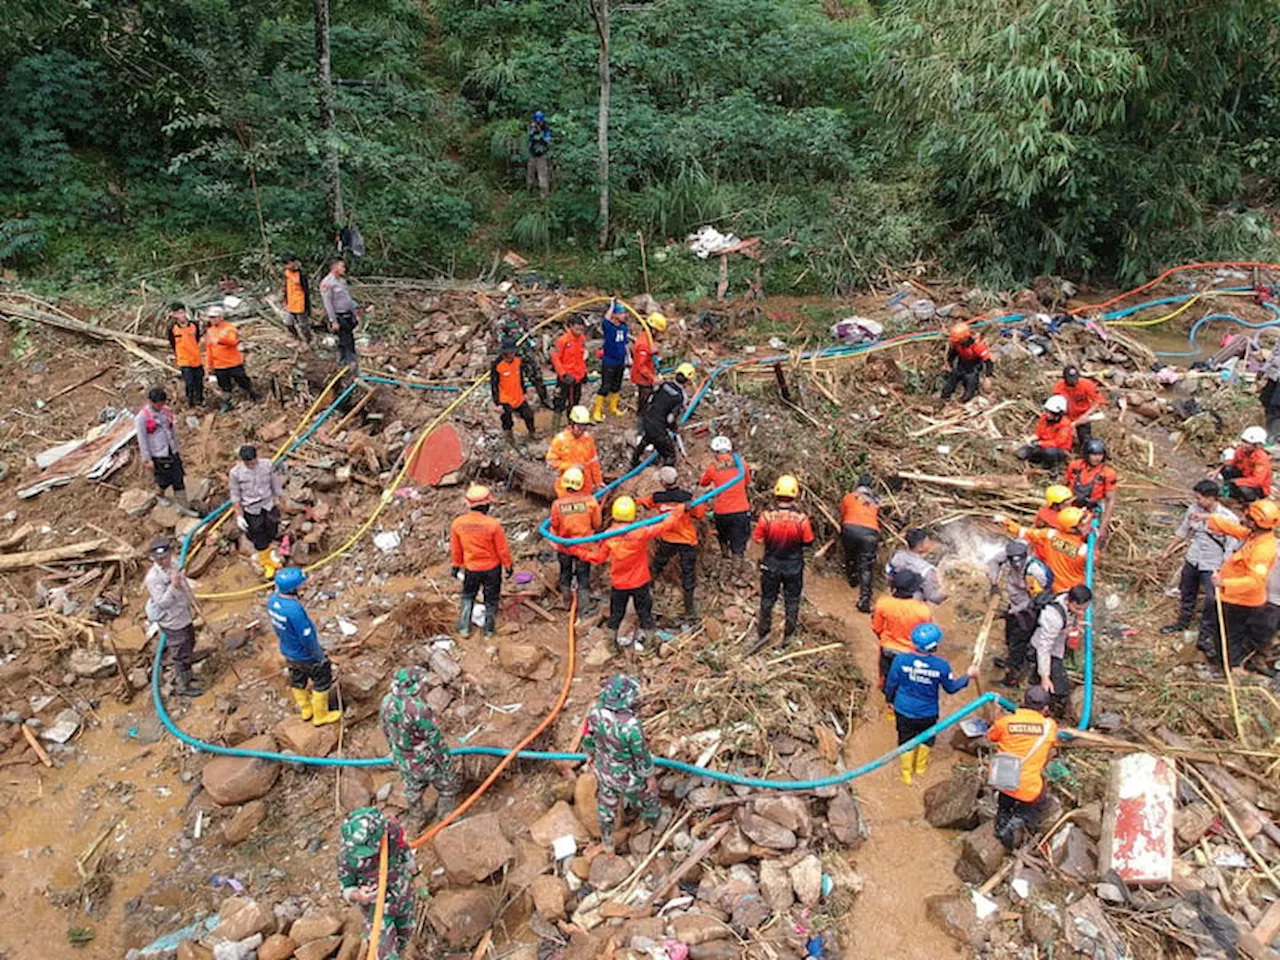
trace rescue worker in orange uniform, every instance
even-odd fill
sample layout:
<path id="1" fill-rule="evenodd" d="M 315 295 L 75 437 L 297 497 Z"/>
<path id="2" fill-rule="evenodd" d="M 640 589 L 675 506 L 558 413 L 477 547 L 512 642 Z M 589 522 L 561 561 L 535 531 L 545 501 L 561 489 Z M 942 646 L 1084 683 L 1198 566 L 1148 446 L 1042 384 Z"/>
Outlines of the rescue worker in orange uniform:
<path id="1" fill-rule="evenodd" d="M 261 398 L 246 373 L 237 328 L 226 319 L 222 306 L 212 306 L 205 311 L 210 322 L 205 332 L 206 356 L 207 366 L 224 395 L 221 412 L 229 412 L 233 407 L 233 387 L 238 386 L 248 394 L 252 402 L 258 402 Z"/>
<path id="2" fill-rule="evenodd" d="M 1229 463 L 1222 468 L 1220 473 L 1225 489 L 1225 495 L 1242 503 L 1249 503 L 1272 495 L 1272 467 L 1270 457 L 1264 446 L 1267 440 L 1265 427 L 1253 426 L 1243 431 Z"/>
<path id="3" fill-rule="evenodd" d="M 1277 548 L 1275 530 L 1280 521 L 1280 505 L 1270 500 L 1256 500 L 1244 511 L 1244 523 L 1237 523 L 1220 514 L 1192 513 L 1193 520 L 1204 521 L 1208 530 L 1235 538 L 1241 544 L 1212 576 L 1226 630 L 1228 664 L 1223 669 L 1240 667 L 1248 657 L 1265 649 L 1272 635 L 1267 589 L 1268 579 L 1276 562 Z M 1210 661 L 1220 662 L 1222 657 L 1222 637 L 1217 615 L 1211 617 L 1207 635 L 1198 643 Z"/>
<path id="4" fill-rule="evenodd" d="M 890 579 L 890 594 L 877 597 L 872 613 L 871 628 L 879 643 L 880 651 L 878 666 L 879 688 L 883 691 L 886 678 L 896 656 L 901 653 L 911 653 L 915 650 L 911 637 L 914 627 L 932 620 L 931 609 L 926 601 L 914 598 L 924 579 L 915 571 L 900 569 L 895 571 Z M 891 701 L 886 697 L 886 703 L 891 706 Z"/>
<path id="5" fill-rule="evenodd" d="M 722 556 L 731 556 L 738 567 L 745 563 L 745 550 L 751 535 L 751 509 L 747 491 L 752 477 L 747 462 L 741 461 L 741 477 L 712 501 L 715 528 Z M 733 454 L 732 441 L 726 436 L 721 435 L 713 438 L 709 444 L 715 459 L 701 475 L 699 486 L 715 489 L 733 481 L 738 475 L 738 463 Z"/>
<path id="6" fill-rule="evenodd" d="M 941 392 L 941 399 L 944 403 L 950 400 L 957 386 L 963 383 L 964 387 L 961 398 L 961 403 L 966 403 L 974 398 L 979 391 L 981 376 L 993 377 L 994 366 L 990 349 L 980 336 L 974 333 L 968 323 L 956 323 L 948 330 L 949 344 L 946 359 L 950 365 Z"/>
<path id="7" fill-rule="evenodd" d="M 685 509 L 684 504 L 678 504 L 663 519 L 656 523 L 631 530 L 600 542 L 587 554 L 591 563 L 609 562 L 611 587 L 609 615 L 606 624 L 614 651 L 620 648 L 620 628 L 629 604 L 634 607 L 639 623 L 639 629 L 631 642 L 636 650 L 642 650 L 646 632 L 656 628 L 653 607 L 651 576 L 648 555 L 648 542 L 661 536 L 682 519 Z M 637 508 L 634 499 L 625 495 L 617 498 L 612 505 L 611 516 L 615 523 L 627 525 L 635 521 Z"/>
<path id="8" fill-rule="evenodd" d="M 309 278 L 302 265 L 300 260 L 295 254 L 287 253 L 282 256 L 284 287 L 284 305 L 288 315 L 287 325 L 292 333 L 300 340 L 309 344 L 312 338 Z"/>
<path id="9" fill-rule="evenodd" d="M 1067 402 L 1066 416 L 1074 423 L 1077 442 L 1082 450 L 1092 435 L 1092 423 L 1090 419 L 1093 414 L 1102 408 L 1105 402 L 1105 397 L 1096 381 L 1088 377 L 1082 377 L 1077 367 L 1069 364 L 1063 371 L 1062 379 L 1055 384 L 1052 393 L 1063 397 Z"/>
<path id="10" fill-rule="evenodd" d="M 667 513 L 682 504 L 685 508 L 680 518 L 660 535 L 651 566 L 651 576 L 655 579 L 660 576 L 673 556 L 679 560 L 683 598 L 684 618 L 690 623 L 696 621 L 697 613 L 695 597 L 697 548 L 698 538 L 694 520 L 703 518 L 706 513 L 706 505 L 688 506 L 694 497 L 691 492 L 680 487 L 676 467 L 661 467 L 658 472 L 662 489 L 637 501 L 641 506 Z"/>
<path id="11" fill-rule="evenodd" d="M 1097 537 L 1099 547 L 1105 545 L 1116 498 L 1118 476 L 1115 470 L 1108 464 L 1106 447 L 1103 439 L 1091 437 L 1084 442 L 1082 457 L 1072 461 L 1067 468 L 1063 484 L 1073 492 L 1075 505 L 1096 516 L 1100 512 Z"/>
<path id="12" fill-rule="evenodd" d="M 764 512 L 758 519 L 752 534 L 753 541 L 764 545 L 764 554 L 760 564 L 761 584 L 761 598 L 756 641 L 748 650 L 748 655 L 761 648 L 769 640 L 773 610 L 781 591 L 784 601 L 784 641 L 790 638 L 798 627 L 805 561 L 804 550 L 815 542 L 810 518 L 795 505 L 800 491 L 798 478 L 791 475 L 780 475 L 774 487 L 775 508 Z"/>
<path id="13" fill-rule="evenodd" d="M 844 496 L 841 503 L 842 543 L 844 554 L 846 578 L 849 586 L 860 591 L 857 609 L 864 613 L 870 613 L 873 581 L 873 572 L 880 540 L 879 501 L 872 489 L 873 478 L 865 474 L 860 477 L 854 490 Z"/>
<path id="14" fill-rule="evenodd" d="M 1074 496 L 1070 488 L 1062 484 L 1054 484 L 1047 487 L 1044 492 L 1044 504 L 1038 509 L 1033 522 L 1033 527 L 1040 528 L 1045 527 L 1056 529 L 1058 525 L 1058 515 L 1061 509 L 1072 501 Z"/>
<path id="15" fill-rule="evenodd" d="M 1043 771 L 1056 744 L 1058 729 L 1056 722 L 1046 715 L 1050 702 L 1050 694 L 1039 685 L 1028 688 L 1023 699 L 1023 706 L 1011 714 L 999 718 L 988 731 L 987 736 L 1001 754 L 1008 754 L 1020 759 L 1020 777 L 1015 788 L 997 790 L 996 835 L 1011 853 L 1018 844 L 1020 831 L 1035 829 L 1047 806 L 1047 793 Z"/>
<path id="16" fill-rule="evenodd" d="M 1053 587 L 1056 592 L 1064 592 L 1084 583 L 1088 549 L 1081 528 L 1089 519 L 1079 507 L 1069 506 L 1058 511 L 1058 529 L 1026 528 L 1013 521 L 997 516 L 995 521 L 1004 522 L 1008 533 L 1028 542 L 1033 554 L 1048 566 L 1053 575 Z"/>
<path id="17" fill-rule="evenodd" d="M 633 339 L 632 346 L 631 380 L 637 389 L 637 415 L 643 414 L 654 391 L 659 382 L 657 368 L 659 361 L 657 346 L 657 335 L 664 333 L 667 327 L 668 321 L 662 313 L 655 312 L 649 314 L 641 330 Z"/>
<path id="18" fill-rule="evenodd" d="M 170 303 L 167 336 L 184 383 L 185 394 L 188 406 L 201 406 L 204 402 L 204 367 L 200 347 L 201 332 L 198 321 L 191 316 L 185 305 L 180 302 Z"/>
<path id="19" fill-rule="evenodd" d="M 1064 397 L 1053 395 L 1046 400 L 1043 411 L 1037 422 L 1033 442 L 1019 448 L 1016 454 L 1018 459 L 1042 466 L 1057 467 L 1067 462 L 1074 444 L 1074 431 L 1072 421 L 1066 416 L 1067 402 Z"/>
<path id="20" fill-rule="evenodd" d="M 526 385 L 535 386 L 531 373 L 518 353 L 515 341 L 508 338 L 501 342 L 499 355 L 490 368 L 489 382 L 492 402 L 500 411 L 501 426 L 507 441 L 510 445 L 515 446 L 514 425 L 514 416 L 518 415 L 524 422 L 529 440 L 536 439 L 534 413 L 526 397 Z"/>
<path id="21" fill-rule="evenodd" d="M 455 578 L 462 572 L 461 609 L 456 631 L 464 638 L 471 634 L 472 618 L 477 593 L 483 588 L 484 614 L 484 636 L 492 636 L 496 629 L 496 616 L 500 599 L 503 573 L 510 577 L 513 572 L 513 560 L 501 523 L 488 514 L 494 500 L 488 487 L 476 484 L 469 487 L 464 497 L 469 511 L 453 520 L 450 531 L 452 573 Z"/>
<path id="22" fill-rule="evenodd" d="M 589 491 L 584 491 L 585 478 L 581 467 L 574 466 L 567 469 L 559 480 L 567 492 L 553 502 L 550 514 L 550 530 L 553 535 L 566 539 L 578 539 L 590 536 L 600 530 L 603 520 L 600 504 Z M 568 545 L 555 543 L 559 561 L 559 591 L 567 607 L 571 603 L 576 582 L 579 615 L 585 616 L 593 612 L 594 605 L 590 602 L 589 587 L 590 567 L 588 558 L 592 551 L 591 544 Z"/>
<path id="23" fill-rule="evenodd" d="M 583 470 L 586 490 L 593 493 L 605 485 L 594 438 L 589 434 L 590 416 L 586 407 L 579 405 L 571 409 L 569 415 L 570 425 L 552 438 L 545 457 L 547 463 L 561 478 L 568 467 L 577 466 Z M 555 485 L 556 496 L 563 496 L 565 491 L 559 478 Z"/>
<path id="24" fill-rule="evenodd" d="M 555 341 L 550 354 L 551 362 L 557 378 L 557 391 L 554 403 L 553 430 L 559 430 L 565 411 L 581 405 L 583 385 L 587 376 L 585 323 L 581 317 L 575 317 L 570 320 L 568 328 Z"/>

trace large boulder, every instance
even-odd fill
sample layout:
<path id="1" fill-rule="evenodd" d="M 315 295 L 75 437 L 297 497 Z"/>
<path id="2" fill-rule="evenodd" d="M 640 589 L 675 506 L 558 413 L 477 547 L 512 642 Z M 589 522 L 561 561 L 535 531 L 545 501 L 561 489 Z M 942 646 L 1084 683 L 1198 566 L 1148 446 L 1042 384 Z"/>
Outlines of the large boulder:
<path id="1" fill-rule="evenodd" d="M 307 914 L 294 921 L 289 931 L 289 936 L 299 945 L 336 935 L 343 928 L 344 918 L 336 913 L 322 912 Z"/>
<path id="2" fill-rule="evenodd" d="M 589 832 L 568 804 L 563 801 L 557 801 L 550 809 L 530 826 L 530 832 L 533 840 L 541 846 L 548 847 L 560 836 L 573 835 L 580 843 L 590 840 Z"/>
<path id="3" fill-rule="evenodd" d="M 280 762 L 256 758 L 229 756 L 218 756 L 208 762 L 202 770 L 202 784 L 205 790 L 216 803 L 223 806 L 240 805 L 264 796 L 274 785 L 279 776 L 281 767 Z M 240 749 L 275 752 L 277 748 L 276 740 L 269 734 L 263 734 L 246 741 L 240 745 Z"/>
<path id="4" fill-rule="evenodd" d="M 338 740 L 338 724 L 329 724 L 317 726 L 308 720 L 304 720 L 299 716 L 293 715 L 278 723 L 273 731 L 276 739 L 282 747 L 297 754 L 308 756 L 327 756 L 336 748 Z"/>
<path id="5" fill-rule="evenodd" d="M 1004 846 L 996 836 L 994 830 L 994 821 L 987 821 L 975 830 L 965 835 L 962 845 L 961 854 L 955 866 L 955 873 L 965 882 L 976 885 L 981 885 L 999 869 L 1007 852 Z"/>
<path id="6" fill-rule="evenodd" d="M 265 802 L 259 799 L 250 801 L 240 808 L 222 827 L 222 842 L 228 846 L 233 846 L 243 841 L 259 826 L 266 816 L 267 810 Z"/>
<path id="7" fill-rule="evenodd" d="M 771 820 L 749 811 L 744 808 L 740 808 L 736 817 L 739 828 L 748 839 L 761 846 L 774 850 L 785 851 L 794 849 L 798 842 L 795 833 Z"/>
<path id="8" fill-rule="evenodd" d="M 498 654 L 499 662 L 504 670 L 518 677 L 528 679 L 534 678 L 546 657 L 546 651 L 538 645 L 512 642 L 504 642 L 499 645 Z"/>
<path id="9" fill-rule="evenodd" d="M 956 767 L 949 778 L 934 785 L 926 790 L 923 796 L 925 818 L 933 827 L 966 830 L 972 830 L 978 823 L 978 800 L 981 784 L 976 772 Z"/>
<path id="10" fill-rule="evenodd" d="M 542 874 L 535 878 L 531 886 L 531 892 L 536 910 L 543 919 L 553 922 L 564 918 L 566 910 L 566 903 L 569 893 L 568 887 L 565 881 L 558 877 L 550 874 Z"/>
<path id="11" fill-rule="evenodd" d="M 427 912 L 427 917 L 434 930 L 452 947 L 461 948 L 473 946 L 493 923 L 496 912 L 490 891 L 480 887 L 441 890 L 432 897 Z"/>
<path id="12" fill-rule="evenodd" d="M 807 804 L 801 797 L 790 794 L 781 794 L 756 800 L 752 806 L 755 813 L 783 827 L 799 837 L 808 837 L 811 830 L 811 820 Z"/>
<path id="13" fill-rule="evenodd" d="M 225 942 L 239 942 L 258 934 L 266 936 L 275 932 L 277 923 L 274 912 L 270 906 L 247 899 L 232 897 L 224 899 L 219 912 L 219 923 L 211 930 L 207 941 L 214 944 Z"/>
<path id="14" fill-rule="evenodd" d="M 515 859 L 516 850 L 502 833 L 502 819 L 498 814 L 490 813 L 470 817 L 456 822 L 443 829 L 433 840 L 434 849 L 451 881 L 457 883 L 466 883 L 482 881 Z"/>

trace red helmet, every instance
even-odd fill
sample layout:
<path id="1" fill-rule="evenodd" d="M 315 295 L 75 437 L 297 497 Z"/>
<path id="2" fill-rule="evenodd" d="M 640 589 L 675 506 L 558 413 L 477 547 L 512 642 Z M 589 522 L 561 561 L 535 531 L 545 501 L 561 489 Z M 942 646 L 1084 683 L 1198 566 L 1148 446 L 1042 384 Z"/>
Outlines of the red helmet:
<path id="1" fill-rule="evenodd" d="M 948 332 L 949 338 L 951 342 L 956 343 L 962 342 L 971 338 L 972 334 L 971 328 L 969 324 L 961 322 L 951 326 Z"/>

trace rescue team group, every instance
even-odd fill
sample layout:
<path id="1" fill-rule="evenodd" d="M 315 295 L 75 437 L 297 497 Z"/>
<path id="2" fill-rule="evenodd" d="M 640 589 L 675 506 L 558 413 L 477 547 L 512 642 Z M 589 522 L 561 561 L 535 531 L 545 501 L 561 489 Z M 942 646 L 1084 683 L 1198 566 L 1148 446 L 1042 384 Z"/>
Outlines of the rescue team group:
<path id="1" fill-rule="evenodd" d="M 622 307 L 611 307 L 600 320 L 605 342 L 594 412 L 579 402 L 587 376 L 586 323 L 576 316 L 554 344 L 556 426 L 545 459 L 558 476 L 549 522 L 559 559 L 559 591 L 584 616 L 592 612 L 591 567 L 608 562 L 611 587 L 606 625 L 612 648 L 642 652 L 654 627 L 652 582 L 674 559 L 679 565 L 685 623 L 696 622 L 697 520 L 710 513 L 722 555 L 737 578 L 745 576 L 748 541 L 761 545 L 757 635 L 744 656 L 768 644 L 776 600 L 783 598 L 783 642 L 799 629 L 806 549 L 815 541 L 812 523 L 800 506 L 801 484 L 793 474 L 776 478 L 771 506 L 754 514 L 749 497 L 752 473 L 726 436 L 716 436 L 698 486 L 723 490 L 699 507 L 675 467 L 679 426 L 697 370 L 685 362 L 660 379 L 656 337 L 666 329 L 666 318 L 653 313 L 633 339 Z M 1043 771 L 1070 706 L 1066 662 L 1077 643 L 1092 596 L 1085 573 L 1090 531 L 1105 546 L 1119 480 L 1090 424 L 1106 402 L 1098 384 L 1068 365 L 1018 458 L 1064 472 L 1029 526 L 996 516 L 1011 538 L 988 572 L 992 591 L 1005 594 L 1006 655 L 996 659 L 1005 687 L 1026 687 L 1020 709 L 996 721 L 987 734 L 997 749 L 990 779 L 998 794 L 997 835 L 1011 851 L 1039 821 L 1048 799 Z M 1209 659 L 1271 675 L 1267 662 L 1280 617 L 1280 580 L 1273 576 L 1280 507 L 1270 499 L 1272 476 L 1264 429 L 1250 426 L 1213 476 L 1200 481 L 1165 560 L 1185 541 L 1179 616 L 1166 632 L 1190 628 L 1200 599 L 1199 645 Z M 946 585 L 932 558 L 938 547 L 925 530 L 911 528 L 885 568 L 888 591 L 872 602 L 883 508 L 866 474 L 840 504 L 846 578 L 880 645 L 879 682 L 902 745 L 938 723 L 941 693 L 957 694 L 979 672 L 976 664 L 958 676 L 937 651 L 943 635 L 931 611 L 947 599 Z M 380 719 L 405 790 L 405 826 L 373 806 L 353 811 L 342 826 L 338 876 L 346 898 L 372 915 L 381 838 L 389 840 L 390 867 L 380 955 L 395 958 L 413 923 L 413 857 L 407 838 L 426 823 L 426 787 L 434 787 L 437 819 L 454 809 L 461 780 L 426 697 L 426 669 L 412 665 L 396 671 Z M 308 576 L 296 566 L 281 567 L 276 551 L 283 487 L 274 466 L 246 444 L 228 478 L 235 517 L 257 551 L 256 562 L 275 588 L 266 603 L 300 715 L 319 726 L 341 719 L 330 703 L 333 669 L 299 596 Z M 642 691 L 635 676 L 610 677 L 585 720 L 584 746 L 598 780 L 597 805 L 605 853 L 613 856 L 618 821 L 629 806 L 651 825 L 670 815 L 660 807 L 653 761 L 636 711 Z M 503 579 L 513 574 L 513 559 L 489 489 L 477 484 L 465 491 L 466 510 L 450 526 L 452 572 L 462 580 L 458 636 L 469 637 L 481 598 L 483 634 L 495 633 Z M 589 539 L 608 528 L 596 494 L 606 483 L 591 429 L 608 412 L 618 416 L 623 369 L 629 364 L 640 404 L 633 468 L 651 447 L 657 453 L 659 490 L 645 497 L 617 496 L 608 515 L 623 532 L 601 540 Z M 173 666 L 172 693 L 201 695 L 191 675 L 194 593 L 167 538 L 151 544 L 147 614 L 165 634 Z M 490 390 L 509 440 L 516 415 L 533 431 L 526 386 L 548 402 L 535 357 L 518 337 L 528 327 L 515 302 L 507 301 Z M 162 494 L 172 487 L 179 508 L 189 511 L 174 416 L 159 386 L 136 418 L 138 444 Z M 962 401 L 974 398 L 995 367 L 989 347 L 966 324 L 952 326 L 942 400 L 963 385 Z M 932 738 L 900 756 L 900 778 L 908 785 L 927 768 Z M 634 608 L 639 626 L 629 639 L 620 633 L 628 607 Z M 640 507 L 662 516 L 657 524 L 635 526 Z M 1242 520 L 1226 505 L 1233 500 L 1243 508 Z"/>

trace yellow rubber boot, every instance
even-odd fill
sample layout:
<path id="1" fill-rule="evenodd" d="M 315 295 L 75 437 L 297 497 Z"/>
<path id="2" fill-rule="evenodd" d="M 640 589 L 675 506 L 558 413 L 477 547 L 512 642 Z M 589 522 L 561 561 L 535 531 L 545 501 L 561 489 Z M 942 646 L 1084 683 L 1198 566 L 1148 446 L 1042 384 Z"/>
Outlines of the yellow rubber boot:
<path id="1" fill-rule="evenodd" d="M 300 689 L 292 688 L 293 697 L 298 707 L 302 719 L 305 720 L 311 719 L 313 714 L 309 691 L 305 689 Z"/>
<path id="2" fill-rule="evenodd" d="M 927 768 L 930 751 L 930 747 L 922 744 L 915 749 L 915 758 L 914 771 L 917 776 L 924 774 Z"/>
<path id="3" fill-rule="evenodd" d="M 903 783 L 911 786 L 915 761 L 914 751 L 902 754 L 900 758 L 901 772 L 901 778 Z"/>
<path id="4" fill-rule="evenodd" d="M 608 409 L 610 415 L 617 417 L 623 416 L 620 406 L 620 393 L 614 393 L 609 396 L 609 404 Z"/>
<path id="5" fill-rule="evenodd" d="M 268 547 L 258 553 L 258 558 L 262 568 L 264 579 L 269 580 L 273 579 L 280 566 L 276 557 L 274 556 L 272 548 Z"/>
<path id="6" fill-rule="evenodd" d="M 594 399 L 594 404 L 592 414 L 592 420 L 597 423 L 602 422 L 604 418 L 604 396 L 598 393 Z"/>
<path id="7" fill-rule="evenodd" d="M 340 710 L 329 710 L 329 691 L 311 691 L 312 721 L 314 725 L 319 726 L 336 722 L 343 716 Z"/>

